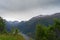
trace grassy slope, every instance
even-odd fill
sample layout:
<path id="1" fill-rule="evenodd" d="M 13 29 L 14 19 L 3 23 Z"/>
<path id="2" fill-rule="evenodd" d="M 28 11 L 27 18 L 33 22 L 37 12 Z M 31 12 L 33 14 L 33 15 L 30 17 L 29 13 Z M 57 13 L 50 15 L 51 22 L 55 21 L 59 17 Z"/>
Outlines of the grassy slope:
<path id="1" fill-rule="evenodd" d="M 16 36 L 12 35 L 7 35 L 3 34 L 1 35 L 0 36 L 0 40 L 26 40 L 22 37 L 24 36 L 18 35 L 14 35 Z"/>

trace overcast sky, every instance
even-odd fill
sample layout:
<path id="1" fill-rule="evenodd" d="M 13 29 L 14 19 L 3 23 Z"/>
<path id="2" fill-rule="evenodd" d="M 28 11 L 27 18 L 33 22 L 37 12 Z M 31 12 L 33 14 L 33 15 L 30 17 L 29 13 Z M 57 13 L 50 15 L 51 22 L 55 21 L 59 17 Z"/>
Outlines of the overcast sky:
<path id="1" fill-rule="evenodd" d="M 48 15 L 58 12 L 60 12 L 60 0 L 0 0 L 0 16 L 1 16 L 5 19 L 9 21 L 11 20 L 12 21 L 19 20 L 17 21 L 28 20 L 33 17 L 39 15 Z"/>

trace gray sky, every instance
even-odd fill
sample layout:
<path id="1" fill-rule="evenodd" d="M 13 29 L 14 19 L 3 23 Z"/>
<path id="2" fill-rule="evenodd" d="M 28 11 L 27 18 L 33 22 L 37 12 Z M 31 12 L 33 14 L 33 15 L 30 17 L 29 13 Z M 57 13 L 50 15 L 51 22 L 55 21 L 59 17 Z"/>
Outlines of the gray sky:
<path id="1" fill-rule="evenodd" d="M 11 20 L 12 21 L 16 20 L 20 21 L 24 20 L 28 20 L 33 17 L 39 15 L 48 15 L 58 12 L 60 12 L 60 0 L 0 0 L 0 16 L 1 16 L 5 19 L 9 21 Z"/>

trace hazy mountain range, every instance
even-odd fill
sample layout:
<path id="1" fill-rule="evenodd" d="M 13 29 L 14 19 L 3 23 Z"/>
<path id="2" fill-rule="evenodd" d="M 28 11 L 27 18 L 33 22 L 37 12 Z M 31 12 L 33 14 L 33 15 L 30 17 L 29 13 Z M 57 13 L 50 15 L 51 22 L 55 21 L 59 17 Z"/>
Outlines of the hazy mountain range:
<path id="1" fill-rule="evenodd" d="M 20 21 L 22 22 L 14 21 L 15 22 L 8 21 L 10 22 L 6 21 L 6 26 L 9 31 L 12 27 L 14 27 L 18 28 L 21 32 L 30 36 L 34 36 L 36 25 L 39 24 L 37 23 L 42 24 L 46 26 L 51 25 L 55 22 L 53 21 L 55 17 L 56 18 L 60 19 L 60 13 L 56 13 L 52 15 L 41 15 L 34 17 L 27 21 Z"/>

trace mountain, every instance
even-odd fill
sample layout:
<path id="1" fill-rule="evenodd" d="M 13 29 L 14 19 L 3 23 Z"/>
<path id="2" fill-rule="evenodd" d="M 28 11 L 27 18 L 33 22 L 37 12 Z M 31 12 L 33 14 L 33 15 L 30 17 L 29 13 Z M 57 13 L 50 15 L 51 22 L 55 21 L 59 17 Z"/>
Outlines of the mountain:
<path id="1" fill-rule="evenodd" d="M 33 37 L 34 37 L 35 31 L 36 26 L 38 23 L 46 26 L 51 25 L 54 23 L 54 18 L 56 18 L 60 19 L 60 13 L 56 13 L 52 15 L 41 15 L 34 17 L 27 21 L 23 21 L 19 22 L 18 21 L 10 22 L 12 21 L 6 22 L 6 26 L 9 31 L 12 27 L 12 25 L 16 28 L 20 29 L 21 32 L 28 35 L 28 36 Z"/>
<path id="2" fill-rule="evenodd" d="M 32 18 L 28 21 L 23 21 L 19 23 L 18 28 L 24 33 L 30 36 L 33 36 L 35 32 L 36 25 L 39 23 L 40 24 L 42 24 L 46 26 L 51 25 L 54 23 L 54 18 L 56 18 L 60 19 L 60 13 L 56 13 L 52 15 L 40 15 Z"/>
<path id="3" fill-rule="evenodd" d="M 12 21 L 14 22 L 10 21 L 6 21 L 5 24 L 7 25 L 5 25 L 8 31 L 10 31 L 12 27 L 16 28 L 18 26 L 19 22 L 17 21 Z"/>

